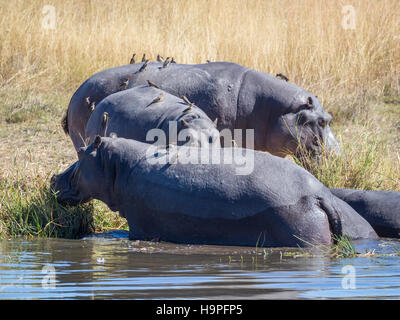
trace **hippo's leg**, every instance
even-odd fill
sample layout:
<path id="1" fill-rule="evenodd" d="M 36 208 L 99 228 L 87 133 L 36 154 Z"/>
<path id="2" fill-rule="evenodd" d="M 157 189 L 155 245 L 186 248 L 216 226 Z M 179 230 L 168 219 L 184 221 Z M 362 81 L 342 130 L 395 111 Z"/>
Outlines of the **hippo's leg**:
<path id="1" fill-rule="evenodd" d="M 160 238 L 165 241 L 180 243 L 251 246 L 266 247 L 290 247 L 316 245 L 321 244 L 328 245 L 332 243 L 332 234 L 327 216 L 323 209 L 318 205 L 318 200 L 314 197 L 308 195 L 293 205 L 271 208 L 251 216 L 239 219 L 205 218 L 195 217 L 177 212 L 161 213 L 153 211 L 142 203 L 138 208 L 137 212 L 131 209 L 126 214 L 130 228 L 129 239 L 134 240 L 145 240 Z"/>
<path id="2" fill-rule="evenodd" d="M 331 194 L 327 197 L 319 198 L 320 206 L 327 214 L 332 232 L 337 236 L 346 235 L 354 239 L 378 239 L 378 236 L 370 224 L 351 207 L 345 202 Z"/>

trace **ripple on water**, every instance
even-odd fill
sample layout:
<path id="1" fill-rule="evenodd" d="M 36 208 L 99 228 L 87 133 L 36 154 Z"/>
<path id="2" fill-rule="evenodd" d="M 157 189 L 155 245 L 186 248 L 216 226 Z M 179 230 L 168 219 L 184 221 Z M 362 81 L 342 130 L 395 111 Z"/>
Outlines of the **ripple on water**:
<path id="1" fill-rule="evenodd" d="M 261 248 L 183 245 L 128 240 L 128 232 L 120 231 L 87 237 L 81 240 L 39 239 L 24 240 L 18 239 L 0 241 L 0 299 L 156 299 L 160 298 L 167 299 L 181 298 L 192 299 L 204 298 L 225 299 L 265 299 L 372 298 L 397 298 L 400 294 L 400 272 L 398 268 L 400 257 L 395 254 L 400 246 L 399 241 L 388 239 L 377 241 L 355 242 L 358 252 L 375 250 L 380 256 L 336 260 L 323 257 L 309 258 L 295 258 L 281 253 L 289 250 L 284 248 L 265 251 Z M 343 266 L 354 266 L 355 276 L 355 289 L 346 289 L 342 287 L 344 277 Z M 42 271 L 43 266 L 54 266 L 54 288 L 46 288 L 46 277 L 50 274 Z"/>

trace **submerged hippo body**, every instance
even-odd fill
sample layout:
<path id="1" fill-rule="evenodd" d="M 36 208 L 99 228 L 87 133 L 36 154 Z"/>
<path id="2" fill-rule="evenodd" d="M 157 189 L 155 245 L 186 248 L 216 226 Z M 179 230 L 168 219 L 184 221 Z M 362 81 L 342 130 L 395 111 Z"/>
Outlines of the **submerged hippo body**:
<path id="1" fill-rule="evenodd" d="M 370 223 L 379 236 L 386 237 L 400 238 L 400 192 L 392 191 L 371 191 L 347 189 L 331 189 L 331 192 L 339 198 L 345 201 L 365 219 Z"/>
<path id="2" fill-rule="evenodd" d="M 79 161 L 63 173 L 52 178 L 52 186 L 58 193 L 58 201 L 72 205 L 95 198 L 105 202 L 114 211 L 119 211 L 120 215 L 127 218 L 130 230 L 130 239 L 150 239 L 159 237 L 163 240 L 179 243 L 262 246 L 306 246 L 310 243 L 330 244 L 333 240 L 333 235 L 347 234 L 353 238 L 377 238 L 376 234 L 368 223 L 343 201 L 337 198 L 312 175 L 292 162 L 278 157 L 248 149 L 233 148 L 211 149 L 179 147 L 169 151 L 148 152 L 153 146 L 133 140 L 118 138 L 104 138 L 96 137 L 94 143 L 85 148 L 81 148 L 78 153 Z M 180 162 L 186 152 L 199 150 L 218 153 L 219 164 L 184 164 Z M 224 163 L 225 155 L 234 151 L 244 153 L 253 158 L 254 169 L 246 175 L 238 175 L 236 170 L 242 165 Z M 175 161 L 163 162 L 173 152 L 177 152 Z"/>
<path id="3" fill-rule="evenodd" d="M 69 134 L 77 150 L 84 145 L 83 138 L 87 122 L 90 116 L 91 102 L 97 104 L 108 95 L 134 86 L 147 84 L 147 80 L 151 81 L 163 90 L 179 97 L 183 95 L 200 107 L 213 121 L 218 118 L 218 130 L 226 129 L 255 129 L 254 149 L 267 151 L 275 155 L 283 156 L 287 153 L 296 153 L 300 143 L 313 153 L 318 153 L 320 149 L 320 142 L 324 141 L 328 148 L 338 150 L 338 145 L 329 126 L 332 117 L 325 112 L 317 98 L 305 90 L 291 83 L 276 78 L 270 75 L 247 68 L 234 63 L 220 62 L 194 65 L 171 64 L 164 68 L 161 63 L 149 63 L 145 69 L 141 70 L 143 63 L 121 66 L 105 70 L 94 75 L 83 83 L 73 96 L 69 105 L 65 120 L 65 129 Z"/>
<path id="4" fill-rule="evenodd" d="M 187 104 L 181 99 L 159 89 L 153 87 L 147 86 L 139 86 L 109 95 L 95 108 L 88 121 L 86 128 L 85 139 L 88 138 L 92 142 L 96 135 L 107 136 L 113 133 L 120 137 L 146 142 L 146 136 L 150 129 L 161 129 L 165 135 L 165 142 L 156 140 L 160 144 L 176 143 L 179 145 L 182 141 L 187 142 L 180 135 L 185 133 L 189 143 L 194 146 L 202 147 L 211 145 L 219 146 L 219 133 L 215 125 L 202 110 L 195 106 L 191 106 Z M 172 132 L 172 137 L 169 133 L 174 127 L 176 132 Z M 152 143 L 154 138 L 148 137 Z M 178 142 L 176 138 L 180 138 Z"/>

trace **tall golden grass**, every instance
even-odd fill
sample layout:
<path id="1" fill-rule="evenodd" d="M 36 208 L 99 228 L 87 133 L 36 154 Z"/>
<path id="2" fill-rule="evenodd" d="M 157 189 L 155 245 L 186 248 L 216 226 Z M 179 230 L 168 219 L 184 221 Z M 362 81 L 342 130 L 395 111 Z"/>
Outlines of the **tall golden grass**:
<path id="1" fill-rule="evenodd" d="M 317 0 L 215 0 L 190 1 L 186 0 L 167 1 L 153 0 L 140 1 L 120 0 L 115 1 L 101 0 L 74 1 L 50 0 L 37 1 L 19 0 L 7 1 L 1 0 L 0 5 L 0 78 L 2 82 L 13 82 L 23 86 L 34 85 L 73 89 L 86 77 L 94 72 L 109 67 L 128 63 L 132 53 L 144 54 L 154 58 L 158 53 L 174 57 L 180 63 L 201 63 L 207 59 L 233 61 L 261 71 L 272 73 L 282 72 L 299 85 L 307 87 L 323 98 L 339 93 L 365 90 L 374 94 L 381 94 L 388 88 L 399 91 L 400 59 L 400 2 L 396 0 L 325 1 Z M 54 30 L 47 30 L 42 27 L 42 20 L 47 16 L 41 12 L 46 4 L 54 6 L 56 14 L 56 25 Z M 341 26 L 345 15 L 342 11 L 343 5 L 353 5 L 355 12 L 355 30 L 346 30 Z"/>
<path id="2" fill-rule="evenodd" d="M 202 63 L 206 61 L 232 61 L 270 74 L 283 73 L 292 81 L 317 95 L 326 110 L 333 114 L 335 133 L 342 142 L 344 153 L 341 157 L 324 159 L 318 164 L 310 164 L 309 168 L 322 182 L 331 187 L 400 190 L 400 1 L 396 0 L 201 0 L 197 1 L 181 0 L 170 1 L 156 0 L 89 0 L 85 1 L 71 0 L 0 0 L 0 220 L 4 221 L 16 210 L 8 208 L 31 208 L 32 193 L 53 173 L 63 169 L 76 158 L 71 142 L 63 134 L 58 122 L 72 95 L 79 85 L 94 73 L 107 68 L 128 63 L 132 54 L 136 53 L 139 60 L 144 52 L 152 60 L 159 54 L 174 57 L 178 63 Z M 341 11 L 345 5 L 354 6 L 355 29 L 346 29 L 341 25 L 347 14 Z M 42 10 L 48 5 L 55 8 L 55 29 L 44 29 L 42 23 L 50 13 Z M 54 207 L 43 187 L 33 198 L 47 210 Z M 10 199 L 25 205 L 9 205 Z M 99 219 L 95 219 L 98 229 L 104 229 L 104 225 L 99 227 Z M 108 220 L 107 226 L 114 224 Z"/>

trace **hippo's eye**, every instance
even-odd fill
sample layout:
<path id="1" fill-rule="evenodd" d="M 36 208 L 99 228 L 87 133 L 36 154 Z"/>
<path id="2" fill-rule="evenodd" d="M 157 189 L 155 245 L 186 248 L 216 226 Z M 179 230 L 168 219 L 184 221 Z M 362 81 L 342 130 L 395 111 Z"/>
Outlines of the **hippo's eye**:
<path id="1" fill-rule="evenodd" d="M 326 120 L 322 119 L 319 119 L 318 122 L 319 126 L 325 128 L 327 125 L 328 124 Z"/>
<path id="2" fill-rule="evenodd" d="M 309 110 L 313 108 L 313 106 L 309 104 L 304 104 L 300 105 L 297 111 L 299 112 L 300 111 L 305 110 Z"/>

